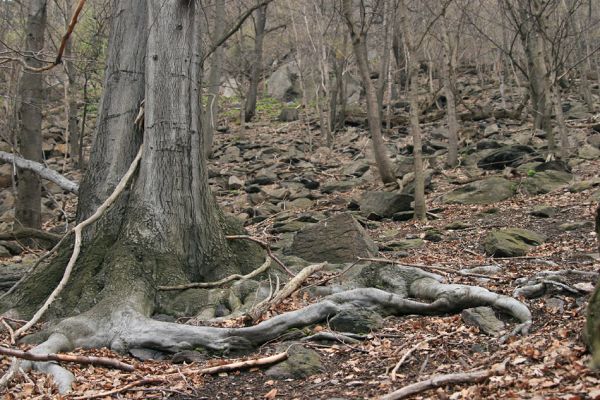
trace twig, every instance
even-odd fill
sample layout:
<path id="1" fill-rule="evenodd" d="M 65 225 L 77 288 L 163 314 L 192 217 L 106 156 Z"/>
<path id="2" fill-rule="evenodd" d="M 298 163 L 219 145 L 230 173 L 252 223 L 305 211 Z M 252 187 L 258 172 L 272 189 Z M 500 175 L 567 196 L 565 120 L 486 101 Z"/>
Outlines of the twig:
<path id="1" fill-rule="evenodd" d="M 7 330 L 9 332 L 10 338 L 10 344 L 13 345 L 15 344 L 15 340 L 14 331 L 12 327 L 8 324 L 4 318 L 0 318 L 1 321 L 3 325 Z"/>
<path id="2" fill-rule="evenodd" d="M 306 267 L 293 278 L 277 293 L 273 299 L 266 303 L 261 303 L 248 312 L 248 315 L 256 322 L 265 312 L 281 303 L 284 299 L 288 297 L 298 289 L 304 281 L 314 273 L 324 268 L 327 263 L 323 263 L 311 265 Z"/>
<path id="3" fill-rule="evenodd" d="M 410 355 L 415 351 L 425 344 L 429 342 L 440 338 L 448 334 L 441 334 L 436 336 L 428 338 L 424 340 L 419 342 L 418 344 L 407 350 L 391 371 L 390 376 L 391 380 L 394 381 L 396 380 L 396 374 L 399 369 Z"/>
<path id="4" fill-rule="evenodd" d="M 7 386 L 14 377 L 19 370 L 20 368 L 20 360 L 15 357 L 13 357 L 11 361 L 11 365 L 8 370 L 2 377 L 0 380 L 0 388 Z"/>
<path id="5" fill-rule="evenodd" d="M 319 332 L 315 334 L 305 337 L 301 339 L 302 342 L 311 341 L 335 341 L 346 344 L 356 344 L 361 343 L 361 340 L 343 334 L 332 332 Z"/>
<path id="6" fill-rule="evenodd" d="M 94 214 L 76 226 L 72 230 L 75 234 L 75 242 L 73 252 L 61 280 L 57 286 L 40 309 L 35 314 L 29 322 L 15 332 L 15 337 L 18 338 L 26 331 L 32 327 L 43 315 L 68 282 L 71 273 L 80 252 L 82 240 L 82 230 L 99 219 L 110 206 L 115 202 L 117 198 L 125 189 L 129 181 L 137 168 L 143 152 L 143 145 L 142 145 L 127 171 L 115 188 L 113 192 L 96 211 Z"/>
<path id="7" fill-rule="evenodd" d="M 161 290 L 166 291 L 183 290 L 193 288 L 206 288 L 219 287 L 230 282 L 237 280 L 246 280 L 251 279 L 256 276 L 266 271 L 270 268 L 271 264 L 271 258 L 267 256 L 265 262 L 257 269 L 246 275 L 234 274 L 215 282 L 197 282 L 186 284 L 171 286 L 159 286 L 158 289 Z"/>
<path id="8" fill-rule="evenodd" d="M 278 257 L 274 255 L 268 243 L 254 237 L 246 235 L 229 235 L 224 237 L 229 240 L 247 240 L 252 241 L 258 244 L 266 250 L 268 255 L 286 272 L 289 276 L 294 277 L 295 275 L 292 271 L 287 268 L 284 264 Z"/>
<path id="9" fill-rule="evenodd" d="M 473 383 L 478 383 L 487 379 L 492 375 L 492 371 L 488 370 L 481 370 L 469 372 L 437 375 L 436 375 L 428 379 L 405 386 L 400 389 L 379 398 L 379 400 L 396 400 L 405 398 L 422 392 L 434 388 L 450 384 Z"/>
<path id="10" fill-rule="evenodd" d="M 113 368 L 129 372 L 135 371 L 133 366 L 114 359 L 104 357 L 86 356 L 62 354 L 58 353 L 42 354 L 34 354 L 24 351 L 0 346 L 0 354 L 14 357 L 31 361 L 47 361 L 70 362 L 86 365 L 96 365 Z"/>

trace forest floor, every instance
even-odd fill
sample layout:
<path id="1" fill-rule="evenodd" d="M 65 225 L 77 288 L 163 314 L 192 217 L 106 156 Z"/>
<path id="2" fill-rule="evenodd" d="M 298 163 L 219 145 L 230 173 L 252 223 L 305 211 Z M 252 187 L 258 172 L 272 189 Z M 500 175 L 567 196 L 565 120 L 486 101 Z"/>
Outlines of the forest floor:
<path id="1" fill-rule="evenodd" d="M 478 384 L 453 385 L 427 391 L 413 397 L 417 399 L 486 399 L 499 398 L 562 399 L 600 399 L 600 373 L 588 369 L 589 358 L 582 340 L 587 301 L 592 288 L 588 285 L 578 295 L 557 291 L 537 299 L 521 299 L 534 314 L 530 335 L 510 337 L 505 343 L 466 324 L 459 315 L 436 317 L 410 316 L 386 318 L 383 329 L 372 333 L 360 344 L 307 345 L 320 353 L 323 371 L 307 378 L 278 380 L 265 375 L 262 369 L 205 376 L 193 373 L 197 365 L 172 364 L 168 361 L 141 361 L 106 350 L 77 350 L 76 354 L 114 357 L 136 366 L 135 372 L 130 373 L 98 367 L 70 364 L 69 369 L 77 376 L 73 394 L 63 398 L 103 398 L 252 399 L 359 399 L 376 398 L 404 386 L 437 374 L 464 372 L 505 362 L 505 372 Z M 432 184 L 434 189 L 427 197 L 428 206 L 438 218 L 423 223 L 386 220 L 365 225 L 370 235 L 380 246 L 396 238 L 420 238 L 427 229 L 436 228 L 444 232 L 443 240 L 403 252 L 401 262 L 406 264 L 435 265 L 456 269 L 487 265 L 500 265 L 503 271 L 493 279 L 483 279 L 438 271 L 448 282 L 478 285 L 511 296 L 517 279 L 531 276 L 540 271 L 572 269 L 599 272 L 600 262 L 589 254 L 597 252 L 596 238 L 591 223 L 597 200 L 591 200 L 598 187 L 573 193 L 566 188 L 535 196 L 519 193 L 511 199 L 488 205 L 450 205 L 442 203 L 440 196 L 459 185 L 450 182 L 466 177 L 461 167 L 434 174 Z M 284 123 L 258 122 L 240 133 L 235 125 L 230 132 L 217 134 L 216 155 L 210 162 L 213 189 L 225 210 L 239 214 L 249 206 L 246 193 L 227 189 L 223 176 L 257 170 L 251 158 L 246 164 L 224 159 L 227 148 L 241 141 L 283 151 L 295 145 L 302 154 L 302 165 L 319 182 L 340 178 L 339 171 L 355 160 L 357 151 L 347 151 L 350 147 L 366 151 L 368 143 L 350 133 L 340 134 L 333 151 L 317 145 L 322 142 L 315 129 L 311 149 L 306 138 L 306 129 L 300 122 Z M 533 230 L 546 236 L 547 242 L 534 248 L 524 257 L 497 259 L 486 257 L 482 244 L 484 236 L 493 228 L 519 227 Z M 376 179 L 363 181 L 350 191 L 319 195 L 308 209 L 291 210 L 292 215 L 346 211 L 348 202 L 366 189 L 382 188 Z M 4 398 L 59 398 L 50 378 L 34 371 L 17 377 L 4 394 Z M 275 244 L 279 236 L 270 232 L 277 214 L 246 227 L 251 234 Z M 577 181 L 600 177 L 600 160 L 588 160 L 574 166 L 573 173 Z M 180 373 L 181 379 L 167 379 L 121 391 L 113 396 L 100 396 L 103 392 L 117 390 L 141 378 L 160 378 L 170 373 Z M 536 218 L 529 213 L 536 205 L 549 205 L 558 211 L 553 218 Z M 306 299 L 293 296 L 274 312 L 283 312 L 305 304 Z M 246 357 L 255 358 L 274 354 L 277 343 L 269 343 Z M 420 343 L 419 347 L 413 350 L 393 378 L 390 373 L 401 357 Z M 214 357 L 201 366 L 220 365 L 230 360 Z M 283 162 L 278 170 L 296 173 L 292 164 Z M 578 222 L 574 229 L 565 231 L 559 225 Z M 0 345 L 9 346 L 9 336 L 4 331 Z M 384 252 L 380 256 L 395 260 L 396 253 Z M 7 370 L 10 359 L 1 360 L 2 370 Z M 400 144 L 411 141 L 406 135 L 399 135 Z M 1 262 L 7 264 L 15 261 L 8 257 Z M 318 331 L 328 327 L 316 326 L 311 330 Z M 520 178 L 512 176 L 517 185 Z M 267 166 L 270 159 L 261 160 Z"/>

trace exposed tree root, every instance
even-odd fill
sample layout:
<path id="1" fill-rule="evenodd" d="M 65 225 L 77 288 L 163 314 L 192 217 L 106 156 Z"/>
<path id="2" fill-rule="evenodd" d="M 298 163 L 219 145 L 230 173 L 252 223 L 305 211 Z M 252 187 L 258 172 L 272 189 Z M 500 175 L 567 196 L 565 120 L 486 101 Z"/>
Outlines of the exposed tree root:
<path id="1" fill-rule="evenodd" d="M 200 347 L 223 353 L 249 350 L 278 337 L 291 329 L 304 327 L 321 322 L 345 310 L 365 308 L 373 309 L 385 314 L 400 315 L 412 314 L 435 315 L 450 313 L 477 306 L 491 306 L 514 317 L 524 324 L 531 324 L 531 315 L 526 306 L 515 299 L 490 292 L 483 288 L 460 285 L 443 284 L 426 275 L 410 283 L 410 296 L 433 301 L 428 303 L 407 299 L 400 295 L 373 288 L 362 288 L 345 291 L 330 295 L 318 302 L 301 309 L 276 316 L 251 327 L 235 328 L 223 328 L 183 325 L 155 320 L 147 317 L 147 310 L 139 309 L 144 302 L 134 298 L 121 302 L 117 309 L 108 309 L 100 303 L 98 309 L 93 309 L 81 315 L 64 320 L 51 330 L 52 334 L 48 340 L 31 351 L 35 354 L 45 354 L 71 350 L 76 347 L 109 347 L 117 351 L 125 352 L 131 349 L 152 349 L 171 353 Z M 43 369 L 52 374 L 62 391 L 68 390 L 73 376 L 57 364 L 35 363 L 38 369 Z"/>

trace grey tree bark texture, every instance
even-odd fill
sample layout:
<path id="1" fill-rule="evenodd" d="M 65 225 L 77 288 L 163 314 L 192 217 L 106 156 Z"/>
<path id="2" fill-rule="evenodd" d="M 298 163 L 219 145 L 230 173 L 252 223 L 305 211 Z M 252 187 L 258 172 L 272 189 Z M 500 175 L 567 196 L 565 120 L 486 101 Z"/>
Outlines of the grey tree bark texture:
<path id="1" fill-rule="evenodd" d="M 115 11 L 109 45 L 109 58 L 99 123 L 91 158 L 91 166 L 82 183 L 78 218 L 86 218 L 110 193 L 115 181 L 141 144 L 143 153 L 137 176 L 115 206 L 88 232 L 77 264 L 66 287 L 47 312 L 48 328 L 24 339 L 37 345 L 32 351 L 40 355 L 77 348 L 108 347 L 121 352 L 145 349 L 169 353 L 200 347 L 219 352 L 248 350 L 278 337 L 290 329 L 322 322 L 342 311 L 354 308 L 376 309 L 385 314 L 443 314 L 481 305 L 491 306 L 516 318 L 525 328 L 531 324 L 531 314 L 525 305 L 515 299 L 472 286 L 445 284 L 442 277 L 412 267 L 368 265 L 368 275 L 386 284 L 386 290 L 375 289 L 372 282 L 343 291 L 333 289 L 319 301 L 303 309 L 283 314 L 254 326 L 241 328 L 220 328 L 175 324 L 152 319 L 155 314 L 196 316 L 211 302 L 211 292 L 204 289 L 189 289 L 178 292 L 158 291 L 158 287 L 213 280 L 238 272 L 246 274 L 262 264 L 264 255 L 254 244 L 243 241 L 225 242 L 224 236 L 240 232 L 218 210 L 209 188 L 203 155 L 200 104 L 200 59 L 201 21 L 198 2 L 173 0 L 114 0 Z M 67 245 L 51 263 L 28 278 L 11 294 L 0 301 L 0 311 L 23 317 L 32 315 L 61 278 L 70 250 Z M 75 377 L 58 364 L 26 362 L 23 366 L 37 368 L 52 375 L 62 393 L 68 391 Z M 145 98 L 145 128 L 143 134 L 135 131 L 133 124 L 141 98 Z M 255 304 L 256 296 L 241 296 L 229 303 Z M 246 282 L 252 293 L 258 292 L 258 283 Z M 216 289 L 233 299 L 234 287 L 230 290 Z M 386 279 L 391 273 L 400 273 L 399 279 Z"/>
<path id="2" fill-rule="evenodd" d="M 219 109 L 219 101 L 221 74 L 223 63 L 224 50 L 221 46 L 216 49 L 211 58 L 210 63 L 208 81 L 208 103 L 204 113 L 205 117 L 203 123 L 205 155 L 207 159 L 212 153 L 214 134 L 217 122 L 217 116 Z M 225 25 L 225 0 L 217 0 L 215 4 L 214 27 L 212 41 L 219 40 L 224 33 Z"/>
<path id="3" fill-rule="evenodd" d="M 354 21 L 352 0 L 344 0 L 342 3 L 342 11 L 349 30 L 355 56 L 366 95 L 367 113 L 369 128 L 373 145 L 374 153 L 379 174 L 383 183 L 390 183 L 395 181 L 395 174 L 383 139 L 380 112 L 375 88 L 370 78 L 370 74 L 368 62 L 367 37 L 366 27 L 359 25 Z M 364 17 L 360 19 L 364 22 Z"/>
<path id="4" fill-rule="evenodd" d="M 251 75 L 245 105 L 245 122 L 249 122 L 254 118 L 256 111 L 258 88 L 262 72 L 263 45 L 264 39 L 266 33 L 265 30 L 267 18 L 267 11 L 268 5 L 265 5 L 258 8 L 255 12 L 255 21 L 254 25 L 255 29 L 254 48 L 253 53 L 253 64 L 251 70 Z"/>
<path id="5" fill-rule="evenodd" d="M 21 124 L 19 139 L 19 150 L 23 158 L 42 163 L 42 136 L 41 132 L 43 96 L 43 82 L 41 73 L 24 70 L 19 85 L 20 100 L 19 113 Z M 39 176 L 29 170 L 18 170 L 18 189 L 15 213 L 15 228 L 28 227 L 39 229 L 41 225 L 41 182 Z M 47 10 L 47 0 L 36 0 L 29 2 L 26 32 L 26 53 L 24 59 L 27 64 L 32 67 L 38 67 L 42 65 L 37 56 L 44 46 L 44 37 L 46 28 Z"/>

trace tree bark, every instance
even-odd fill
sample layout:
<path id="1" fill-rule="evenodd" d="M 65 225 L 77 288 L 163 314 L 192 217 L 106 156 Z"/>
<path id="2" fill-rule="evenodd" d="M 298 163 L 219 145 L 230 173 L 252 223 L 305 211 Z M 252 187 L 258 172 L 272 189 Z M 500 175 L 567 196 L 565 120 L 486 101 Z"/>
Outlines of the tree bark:
<path id="1" fill-rule="evenodd" d="M 256 11 L 255 29 L 254 52 L 253 63 L 251 71 L 251 76 L 249 84 L 249 88 L 247 93 L 245 107 L 245 121 L 250 121 L 255 117 L 258 91 L 258 86 L 261 78 L 262 70 L 262 64 L 263 46 L 267 16 L 267 9 L 268 5 L 260 6 Z"/>
<path id="2" fill-rule="evenodd" d="M 26 159 L 42 163 L 42 137 L 41 128 L 42 122 L 43 86 L 42 74 L 28 71 L 24 69 L 20 82 L 19 92 L 21 97 L 19 112 L 21 123 L 21 129 L 19 139 L 19 149 L 22 156 Z M 16 226 L 30 227 L 39 229 L 41 225 L 41 182 L 39 176 L 30 170 L 18 170 L 19 180 L 17 202 L 15 213 Z M 32 67 L 38 67 L 43 64 L 37 58 L 39 52 L 43 49 L 47 15 L 47 0 L 36 0 L 31 2 L 28 12 L 25 62 Z"/>
<path id="3" fill-rule="evenodd" d="M 452 40 L 445 25 L 442 30 L 444 43 L 443 64 L 443 75 L 444 91 L 446 98 L 448 130 L 448 152 L 446 164 L 450 167 L 456 167 L 458 164 L 458 131 L 459 129 L 457 117 L 455 96 L 454 93 L 456 80 L 455 75 L 455 54 L 458 41 Z"/>
<path id="4" fill-rule="evenodd" d="M 354 21 L 352 5 L 352 0 L 343 0 L 343 13 L 349 30 L 354 52 L 366 94 L 367 113 L 375 157 L 380 176 L 383 183 L 390 183 L 395 181 L 395 176 L 389 156 L 382 135 L 381 121 L 377 98 L 373 83 L 371 82 L 368 62 L 367 41 L 367 34 L 363 27 L 359 28 Z"/>
<path id="5" fill-rule="evenodd" d="M 219 109 L 219 101 L 221 74 L 223 63 L 224 48 L 220 45 L 212 55 L 209 72 L 208 83 L 208 103 L 205 112 L 205 117 L 203 125 L 204 137 L 204 143 L 205 157 L 208 158 L 212 153 L 214 133 L 217 121 Z M 223 35 L 225 26 L 225 0 L 217 0 L 215 6 L 215 13 L 213 42 L 217 40 Z"/>
<path id="6" fill-rule="evenodd" d="M 407 62 L 409 85 L 409 99 L 410 107 L 409 114 L 411 135 L 413 139 L 414 175 L 415 182 L 414 201 L 414 217 L 421 221 L 426 221 L 426 209 L 424 189 L 424 171 L 422 151 L 422 133 L 419 119 L 418 82 L 418 65 L 416 59 L 415 49 L 413 43 L 410 20 L 406 12 L 406 5 L 402 3 L 401 6 L 403 10 L 402 20 L 403 34 L 405 40 L 407 55 Z"/>

